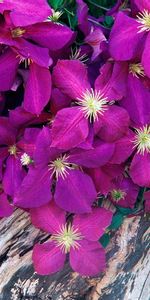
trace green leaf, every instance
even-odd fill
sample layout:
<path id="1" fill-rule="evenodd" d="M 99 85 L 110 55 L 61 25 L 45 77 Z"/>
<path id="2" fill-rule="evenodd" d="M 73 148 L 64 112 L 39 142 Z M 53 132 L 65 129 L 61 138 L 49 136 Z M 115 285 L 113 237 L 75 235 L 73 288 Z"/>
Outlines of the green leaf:
<path id="1" fill-rule="evenodd" d="M 107 233 L 105 233 L 100 239 L 99 241 L 104 248 L 106 248 L 110 241 L 110 235 Z"/>
<path id="2" fill-rule="evenodd" d="M 108 227 L 108 230 L 114 230 L 119 228 L 122 224 L 124 220 L 124 217 L 122 213 L 118 212 L 115 212 L 117 213 L 113 216 L 111 225 Z"/>
<path id="3" fill-rule="evenodd" d="M 48 0 L 48 4 L 49 2 L 50 6 L 53 6 L 51 7 L 55 9 L 53 10 L 56 10 L 60 8 L 61 8 L 62 4 L 63 4 L 64 0 Z"/>
<path id="4" fill-rule="evenodd" d="M 110 16 L 105 16 L 105 20 L 104 23 L 107 27 L 111 27 L 113 25 L 114 21 L 112 17 Z"/>

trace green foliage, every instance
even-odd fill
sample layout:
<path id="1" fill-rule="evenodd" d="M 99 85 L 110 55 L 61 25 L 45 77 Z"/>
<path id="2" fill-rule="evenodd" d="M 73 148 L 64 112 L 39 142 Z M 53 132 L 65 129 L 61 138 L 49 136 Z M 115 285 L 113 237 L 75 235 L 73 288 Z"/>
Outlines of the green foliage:
<path id="1" fill-rule="evenodd" d="M 48 2 L 50 5 L 54 10 L 58 10 L 63 6 L 64 2 L 64 0 L 48 0 Z"/>
<path id="2" fill-rule="evenodd" d="M 107 233 L 105 233 L 100 239 L 99 241 L 104 248 L 106 248 L 110 241 L 110 235 Z"/>
<path id="3" fill-rule="evenodd" d="M 112 219 L 112 223 L 111 224 L 108 228 L 108 230 L 115 230 L 119 228 L 122 224 L 124 220 L 124 215 L 118 211 L 114 214 L 114 215 Z"/>

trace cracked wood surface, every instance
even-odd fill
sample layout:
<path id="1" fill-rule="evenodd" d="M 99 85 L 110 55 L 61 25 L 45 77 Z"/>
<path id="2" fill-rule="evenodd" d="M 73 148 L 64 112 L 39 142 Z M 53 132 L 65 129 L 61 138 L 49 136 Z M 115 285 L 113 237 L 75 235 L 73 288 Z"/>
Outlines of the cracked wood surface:
<path id="1" fill-rule="evenodd" d="M 113 236 L 110 243 L 106 249 L 107 253 L 107 268 L 105 272 L 94 278 L 90 278 L 80 277 L 77 273 L 72 272 L 67 262 L 63 271 L 51 276 L 39 276 L 34 273 L 31 258 L 33 244 L 39 241 L 44 241 L 49 237 L 33 227 L 31 224 L 27 213 L 17 209 L 11 217 L 0 220 L 0 231 L 1 235 L 0 242 L 0 300 L 78 300 L 150 300 L 150 233 L 149 229 L 150 221 L 145 217 L 138 217 L 126 218 L 122 226 Z"/>

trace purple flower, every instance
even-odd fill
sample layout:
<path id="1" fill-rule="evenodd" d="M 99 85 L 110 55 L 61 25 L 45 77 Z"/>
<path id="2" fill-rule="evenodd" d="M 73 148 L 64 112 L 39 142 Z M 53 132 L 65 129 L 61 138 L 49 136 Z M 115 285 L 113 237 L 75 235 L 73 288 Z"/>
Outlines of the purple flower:
<path id="1" fill-rule="evenodd" d="M 142 56 L 141 62 L 145 72 L 150 77 L 150 67 L 149 69 L 150 61 L 150 50 L 149 52 L 150 44 L 150 33 L 149 35 L 150 27 L 150 6 L 147 2 L 143 1 L 136 1 L 140 4 L 138 5 L 140 12 L 137 14 L 135 19 L 132 18 L 121 12 L 118 13 L 116 20 L 110 35 L 109 46 L 111 56 L 116 60 L 124 61 L 125 60 L 138 59 Z M 126 45 L 126 48 L 123 46 Z"/>
<path id="2" fill-rule="evenodd" d="M 59 61 L 54 69 L 53 76 L 53 80 L 55 84 L 60 90 L 74 101 L 75 106 L 63 109 L 58 112 L 53 123 L 52 130 L 52 146 L 57 148 L 66 150 L 78 146 L 88 138 L 90 124 L 92 124 L 95 132 L 101 139 L 107 142 L 112 142 L 120 138 L 128 131 L 129 121 L 128 113 L 121 107 L 114 105 L 109 105 L 107 98 L 103 92 L 103 91 L 91 89 L 88 79 L 87 69 L 80 61 L 74 60 L 70 61 L 66 60 Z"/>
<path id="3" fill-rule="evenodd" d="M 139 188 L 138 186 L 134 184 L 130 178 L 119 178 L 113 182 L 114 186 L 112 190 L 110 191 L 109 198 L 115 205 L 118 205 L 122 207 L 128 208 L 133 208 L 137 199 Z"/>
<path id="4" fill-rule="evenodd" d="M 49 202 L 52 198 L 51 188 L 55 185 L 54 199 L 57 205 L 69 212 L 79 213 L 90 212 L 91 210 L 91 206 L 97 195 L 92 179 L 84 171 L 84 167 L 90 168 L 92 167 L 101 166 L 107 163 L 112 156 L 114 149 L 114 145 L 112 144 L 104 143 L 100 141 L 96 141 L 92 149 L 87 150 L 77 149 L 69 153 L 58 149 L 51 146 L 51 133 L 50 128 L 43 128 L 38 136 L 36 143 L 36 149 L 33 158 L 35 163 L 34 167 L 30 168 L 19 189 L 15 196 L 14 203 L 18 206 L 28 208 L 37 207 Z"/>
<path id="5" fill-rule="evenodd" d="M 35 245 L 33 251 L 33 261 L 36 272 L 42 275 L 46 275 L 54 273 L 62 269 L 66 259 L 66 254 L 69 253 L 70 258 L 69 258 L 72 269 L 81 275 L 90 276 L 95 275 L 104 270 L 105 266 L 105 254 L 103 249 L 100 245 L 98 241 L 103 234 L 106 227 L 110 225 L 112 217 L 112 213 L 104 208 L 94 208 L 90 214 L 78 215 L 74 216 L 72 224 L 65 223 L 65 212 L 59 209 L 53 202 L 40 208 L 34 209 L 31 210 L 31 219 L 33 224 L 37 227 L 47 232 L 52 234 L 50 241 L 40 245 L 40 244 Z"/>
<path id="6" fill-rule="evenodd" d="M 13 207 L 9 202 L 7 198 L 7 195 L 4 193 L 2 188 L 0 186 L 1 191 L 0 192 L 0 218 L 7 217 L 9 217 L 13 212 Z"/>

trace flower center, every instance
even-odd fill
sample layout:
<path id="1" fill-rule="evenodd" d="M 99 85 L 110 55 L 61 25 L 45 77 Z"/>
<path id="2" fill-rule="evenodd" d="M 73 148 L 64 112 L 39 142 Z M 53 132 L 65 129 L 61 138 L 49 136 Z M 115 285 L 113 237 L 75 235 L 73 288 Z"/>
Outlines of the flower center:
<path id="1" fill-rule="evenodd" d="M 126 193 L 120 189 L 116 190 L 117 189 L 113 189 L 111 192 L 111 195 L 114 201 L 118 202 L 119 201 L 122 199 L 124 199 L 126 195 Z"/>
<path id="2" fill-rule="evenodd" d="M 61 156 L 55 160 L 50 162 L 49 166 L 49 170 L 52 170 L 52 175 L 51 175 L 52 177 L 55 173 L 56 179 L 58 179 L 60 175 L 64 180 L 65 178 L 68 174 L 68 170 L 73 169 L 72 165 L 68 162 L 68 160 L 69 156 L 66 156 L 66 154 L 62 156 Z"/>
<path id="3" fill-rule="evenodd" d="M 145 76 L 144 69 L 141 63 L 133 63 L 135 64 L 130 64 L 129 67 L 129 73 L 132 73 L 132 75 L 138 78 L 141 76 L 142 77 L 144 77 Z"/>
<path id="4" fill-rule="evenodd" d="M 137 152 L 144 155 L 145 150 L 147 153 L 150 152 L 150 126 L 147 125 L 142 128 L 136 129 L 136 136 L 133 142 L 134 143 L 134 147 L 137 147 Z"/>
<path id="5" fill-rule="evenodd" d="M 57 22 L 59 20 L 63 13 L 62 11 L 58 11 L 52 10 L 52 15 L 48 17 L 48 19 L 46 20 L 53 22 Z"/>
<path id="6" fill-rule="evenodd" d="M 77 249 L 81 246 L 80 245 L 78 241 L 83 239 L 83 237 L 80 232 L 76 229 L 70 224 L 69 223 L 68 227 L 66 223 L 65 225 L 63 225 L 57 233 L 52 236 L 52 240 L 54 240 L 55 241 L 57 246 L 60 247 L 63 253 L 68 253 L 70 251 L 71 247 L 75 249 Z"/>
<path id="7" fill-rule="evenodd" d="M 88 89 L 85 93 L 84 91 L 82 98 L 78 98 L 76 99 L 80 101 L 76 103 L 79 104 L 81 106 L 86 118 L 89 118 L 90 122 L 95 121 L 98 119 L 99 115 L 102 115 L 107 108 L 107 98 L 102 94 L 98 91 L 94 91 L 93 89 L 89 90 Z"/>
<path id="8" fill-rule="evenodd" d="M 11 32 L 12 38 L 14 38 L 23 37 L 21 36 L 25 33 L 25 29 L 23 29 L 19 27 L 12 29 Z"/>
<path id="9" fill-rule="evenodd" d="M 140 25 L 138 26 L 139 30 L 138 32 L 150 31 L 150 14 L 148 10 L 144 10 L 144 11 L 138 14 L 137 17 L 137 21 Z"/>
<path id="10" fill-rule="evenodd" d="M 20 159 L 22 166 L 27 166 L 31 163 L 33 162 L 29 155 L 26 153 L 24 153 L 21 157 Z"/>
<path id="11" fill-rule="evenodd" d="M 8 153 L 9 151 L 10 155 L 16 155 L 17 153 L 17 149 L 16 145 L 13 145 L 8 148 Z"/>

